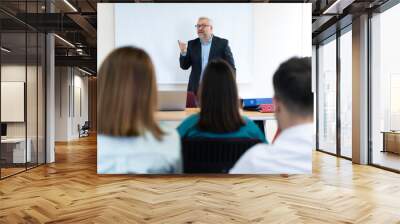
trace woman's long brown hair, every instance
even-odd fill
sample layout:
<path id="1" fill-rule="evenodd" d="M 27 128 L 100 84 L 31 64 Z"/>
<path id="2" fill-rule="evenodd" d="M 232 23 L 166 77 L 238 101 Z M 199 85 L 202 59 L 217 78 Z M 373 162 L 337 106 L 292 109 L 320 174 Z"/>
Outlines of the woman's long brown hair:
<path id="1" fill-rule="evenodd" d="M 198 123 L 198 127 L 200 130 L 218 133 L 223 133 L 236 131 L 245 124 L 245 123 L 240 114 L 239 109 L 239 103 L 238 92 L 235 79 L 235 73 L 229 64 L 222 59 L 218 59 L 210 62 L 204 71 L 203 78 L 199 89 L 200 103 L 201 110 L 200 111 L 200 118 Z"/>
<path id="2" fill-rule="evenodd" d="M 98 75 L 98 130 L 99 134 L 114 136 L 142 136 L 146 131 L 150 131 L 159 141 L 162 137 L 163 133 L 154 118 L 154 114 L 157 104 L 157 88 L 156 83 L 155 70 L 149 55 L 144 51 L 140 49 L 132 47 L 124 47 L 115 50 L 109 54 L 100 67 Z"/>

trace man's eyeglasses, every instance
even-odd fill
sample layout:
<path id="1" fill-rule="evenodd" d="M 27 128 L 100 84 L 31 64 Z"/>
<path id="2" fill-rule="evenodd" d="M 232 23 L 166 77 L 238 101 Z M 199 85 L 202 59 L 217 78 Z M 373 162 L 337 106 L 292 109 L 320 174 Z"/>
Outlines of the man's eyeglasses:
<path id="1" fill-rule="evenodd" d="M 201 24 L 197 24 L 196 23 L 195 28 L 200 29 L 201 28 L 205 28 L 211 25 L 205 25 L 203 24 L 199 25 Z"/>

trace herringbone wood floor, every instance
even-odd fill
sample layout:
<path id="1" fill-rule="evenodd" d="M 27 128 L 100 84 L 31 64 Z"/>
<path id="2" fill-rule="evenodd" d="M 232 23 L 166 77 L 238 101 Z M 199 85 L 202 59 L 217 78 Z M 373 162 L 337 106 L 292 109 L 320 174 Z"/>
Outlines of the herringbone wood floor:
<path id="1" fill-rule="evenodd" d="M 0 181 L 0 223 L 173 223 L 382 223 L 400 223 L 400 175 L 375 168 L 366 166 L 353 165 L 348 161 L 317 152 L 314 155 L 314 175 L 272 176 L 160 176 L 100 176 L 96 174 L 96 139 L 91 137 L 66 144 L 56 144 L 56 163 L 40 167 L 7 179 Z"/>

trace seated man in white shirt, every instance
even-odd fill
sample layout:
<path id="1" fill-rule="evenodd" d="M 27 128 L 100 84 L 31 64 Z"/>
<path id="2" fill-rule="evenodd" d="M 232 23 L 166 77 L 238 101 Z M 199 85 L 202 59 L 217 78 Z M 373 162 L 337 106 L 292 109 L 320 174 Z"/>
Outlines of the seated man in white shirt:
<path id="1" fill-rule="evenodd" d="M 279 128 L 281 132 L 273 144 L 258 144 L 247 151 L 229 172 L 233 174 L 312 174 L 312 151 L 314 147 L 313 140 L 314 129 L 313 122 L 313 94 L 311 91 L 311 58 L 307 58 L 292 58 L 281 64 L 273 77 L 275 113 Z"/>

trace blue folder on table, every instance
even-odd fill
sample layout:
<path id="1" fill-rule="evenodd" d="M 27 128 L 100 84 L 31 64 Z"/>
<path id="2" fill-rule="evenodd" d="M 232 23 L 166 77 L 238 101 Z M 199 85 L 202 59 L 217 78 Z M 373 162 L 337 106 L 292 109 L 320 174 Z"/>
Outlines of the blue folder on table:
<path id="1" fill-rule="evenodd" d="M 273 103 L 272 98 L 250 98 L 246 99 L 242 99 L 242 105 L 243 109 L 250 110 L 257 110 L 259 106 L 259 105 L 264 104 L 271 104 Z"/>

